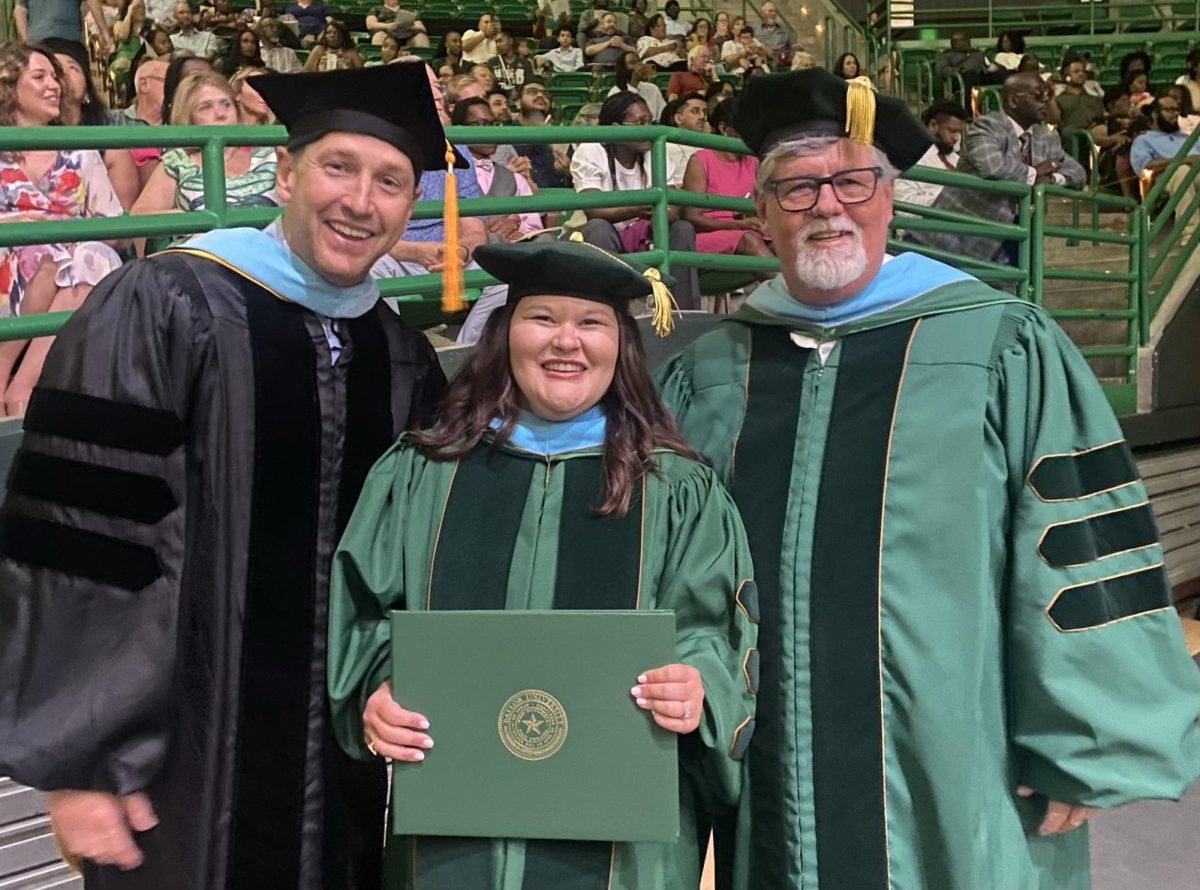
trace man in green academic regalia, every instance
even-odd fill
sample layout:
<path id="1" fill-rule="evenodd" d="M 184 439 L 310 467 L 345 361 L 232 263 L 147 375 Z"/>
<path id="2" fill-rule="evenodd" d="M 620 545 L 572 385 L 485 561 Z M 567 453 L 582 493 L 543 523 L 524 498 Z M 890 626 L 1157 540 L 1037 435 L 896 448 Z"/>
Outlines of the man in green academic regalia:
<path id="1" fill-rule="evenodd" d="M 781 260 L 782 274 L 758 288 L 743 309 L 666 363 L 660 387 L 689 441 L 709 459 L 731 490 L 746 522 L 761 598 L 761 676 L 742 807 L 718 845 L 722 886 L 764 890 L 1075 890 L 1089 886 L 1087 819 L 1092 810 L 1142 798 L 1178 798 L 1200 771 L 1200 674 L 1188 658 L 1171 602 L 1153 514 L 1118 426 L 1088 365 L 1047 313 L 922 255 L 885 255 L 894 179 L 925 152 L 929 137 L 900 102 L 817 69 L 758 78 L 747 88 L 735 126 L 760 159 L 756 198 Z"/>

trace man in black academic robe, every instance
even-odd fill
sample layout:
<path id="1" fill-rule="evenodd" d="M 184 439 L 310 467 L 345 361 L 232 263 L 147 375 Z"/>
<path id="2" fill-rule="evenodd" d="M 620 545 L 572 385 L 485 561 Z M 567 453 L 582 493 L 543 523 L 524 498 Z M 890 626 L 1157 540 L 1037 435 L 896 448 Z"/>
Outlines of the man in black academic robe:
<path id="1" fill-rule="evenodd" d="M 215 233 L 121 270 L 102 282 L 58 337 L 30 406 L 0 519 L 0 773 L 50 792 L 50 813 L 63 847 L 83 858 L 87 890 L 365 890 L 379 887 L 386 781 L 383 763 L 356 763 L 341 753 L 331 731 L 325 682 L 328 580 L 331 557 L 369 468 L 401 431 L 426 419 L 445 382 L 432 348 L 382 303 L 365 273 L 404 230 L 422 167 L 444 158 L 445 143 L 421 66 L 400 65 L 362 71 L 257 78 L 255 83 L 289 129 L 289 151 L 280 154 L 279 192 L 289 204 L 274 230 Z M 370 107 L 371 96 L 389 96 L 386 109 Z"/>

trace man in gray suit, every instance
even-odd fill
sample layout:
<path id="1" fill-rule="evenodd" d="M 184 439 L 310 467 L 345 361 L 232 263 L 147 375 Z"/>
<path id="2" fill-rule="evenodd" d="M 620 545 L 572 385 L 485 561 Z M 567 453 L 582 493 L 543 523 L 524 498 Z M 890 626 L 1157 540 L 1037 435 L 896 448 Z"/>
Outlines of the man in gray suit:
<path id="1" fill-rule="evenodd" d="M 987 179 L 1082 188 L 1087 177 L 1080 163 L 1065 154 L 1058 136 L 1044 125 L 1052 95 L 1050 88 L 1035 74 L 1013 74 L 1004 83 L 1002 94 L 1003 110 L 980 117 L 970 124 L 965 134 L 957 170 Z M 1016 217 L 1018 202 L 1016 197 L 1002 196 L 971 189 L 946 187 L 931 206 L 1010 224 Z M 946 232 L 910 232 L 910 238 L 920 244 L 986 260 L 1011 263 L 1015 258 L 1015 243 L 990 238 Z"/>

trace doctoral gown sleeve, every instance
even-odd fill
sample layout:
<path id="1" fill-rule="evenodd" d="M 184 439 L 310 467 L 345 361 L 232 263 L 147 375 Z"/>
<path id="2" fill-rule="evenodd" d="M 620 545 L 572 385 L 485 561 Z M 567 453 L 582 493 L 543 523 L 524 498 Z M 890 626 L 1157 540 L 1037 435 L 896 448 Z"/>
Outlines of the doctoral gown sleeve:
<path id="1" fill-rule="evenodd" d="M 128 265 L 104 280 L 57 337 L 25 419 L 25 435 L 11 472 L 0 518 L 0 772 L 39 789 L 90 789 L 129 794 L 147 786 L 160 767 L 168 741 L 168 693 L 173 673 L 185 525 L 184 444 L 188 397 L 204 339 L 187 294 L 153 261 Z"/>
<path id="2" fill-rule="evenodd" d="M 700 670 L 705 692 L 704 713 L 695 737 L 683 744 L 683 766 L 694 774 L 709 806 L 736 805 L 739 796 L 741 762 L 752 735 L 758 677 L 757 628 L 757 598 L 745 530 L 732 500 L 711 469 L 697 464 L 684 478 L 671 484 L 665 566 L 659 582 L 657 606 L 675 611 L 679 660 Z"/>
<path id="3" fill-rule="evenodd" d="M 1018 780 L 1054 800 L 1109 808 L 1139 798 L 1179 798 L 1200 770 L 1200 673 L 1189 659 L 1169 590 L 1155 521 L 1131 454 L 1092 370 L 1055 322 L 1036 309 L 1023 308 L 1009 315 L 1013 333 L 997 352 L 988 418 L 988 470 L 1006 477 L 1007 503 L 993 506 L 998 537 L 992 551 L 1007 554 L 1008 564 L 995 569 L 1003 581 L 1008 639 L 1007 670 L 1011 736 L 1018 750 Z"/>
<path id="4" fill-rule="evenodd" d="M 357 504 L 337 550 L 332 567 L 329 618 L 328 686 L 335 733 L 343 749 L 350 755 L 364 760 L 372 757 L 363 740 L 362 715 L 367 699 L 389 675 L 390 610 L 405 608 L 403 536 L 405 521 L 410 513 L 426 523 L 432 511 L 421 512 L 409 496 L 409 483 L 416 453 L 403 439 L 374 466 L 364 485 Z"/>

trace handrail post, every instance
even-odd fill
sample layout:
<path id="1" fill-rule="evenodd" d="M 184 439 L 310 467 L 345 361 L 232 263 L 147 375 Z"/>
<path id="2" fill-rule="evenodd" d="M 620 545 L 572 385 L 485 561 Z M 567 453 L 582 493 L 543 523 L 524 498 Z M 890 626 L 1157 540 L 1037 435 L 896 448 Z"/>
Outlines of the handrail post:
<path id="1" fill-rule="evenodd" d="M 1151 316 L 1155 308 L 1152 297 L 1149 273 L 1149 236 L 1148 211 L 1144 203 L 1135 210 L 1132 221 L 1138 235 L 1136 247 L 1138 258 L 1138 268 L 1139 312 L 1142 330 L 1142 346 L 1148 345 Z"/>
<path id="2" fill-rule="evenodd" d="M 666 154 L 667 136 L 658 136 L 653 141 L 651 147 L 651 179 L 652 187 L 658 190 L 659 194 L 652 211 L 652 236 L 655 249 L 663 252 L 665 257 L 661 265 L 661 272 L 670 273 L 671 259 L 669 240 L 669 229 L 670 225 L 669 214 Z"/>
<path id="3" fill-rule="evenodd" d="M 1038 305 L 1042 304 L 1041 276 L 1043 269 L 1043 246 L 1044 208 L 1045 204 L 1044 189 L 1040 186 L 1033 188 L 1033 195 L 1027 194 L 1021 197 L 1018 207 L 1018 220 L 1020 227 L 1030 232 L 1029 238 L 1018 243 L 1018 264 L 1025 277 L 1024 283 L 1018 286 L 1018 296 L 1026 300 L 1030 300 Z"/>
<path id="4" fill-rule="evenodd" d="M 216 216 L 218 229 L 225 224 L 227 205 L 226 176 L 224 157 L 225 141 L 219 137 L 209 137 L 202 148 L 202 175 L 205 209 Z"/>

